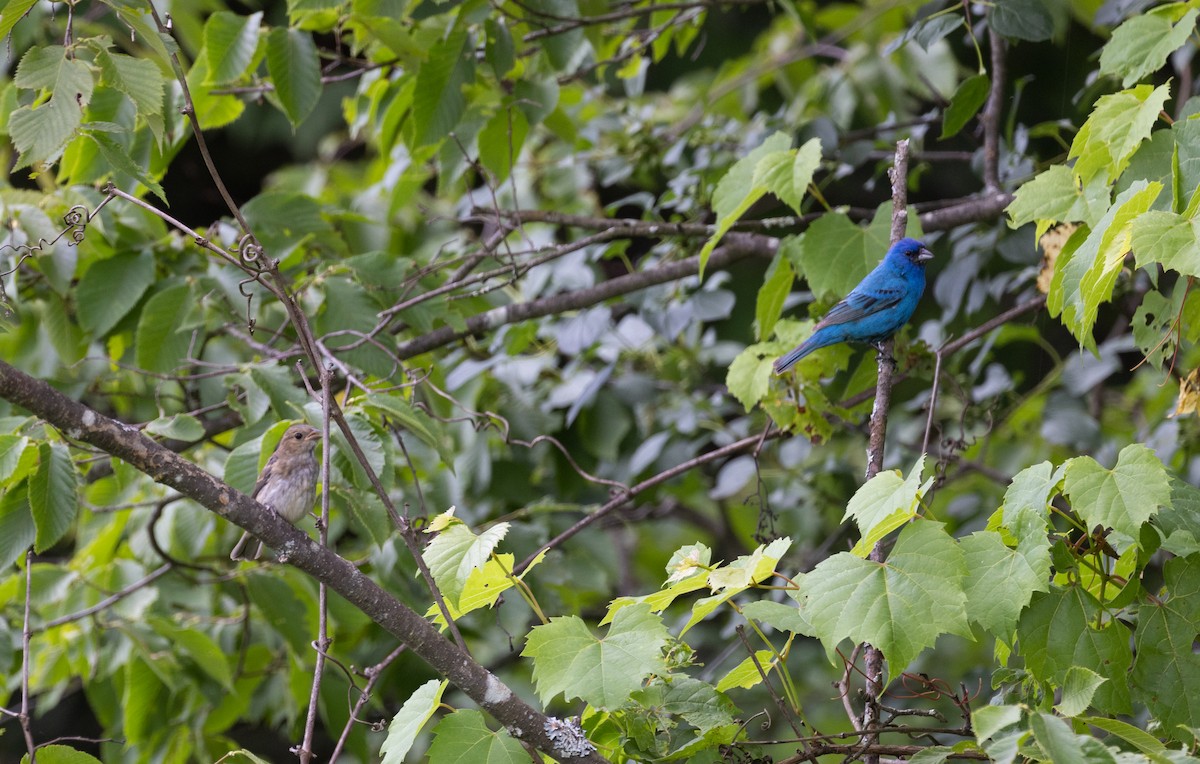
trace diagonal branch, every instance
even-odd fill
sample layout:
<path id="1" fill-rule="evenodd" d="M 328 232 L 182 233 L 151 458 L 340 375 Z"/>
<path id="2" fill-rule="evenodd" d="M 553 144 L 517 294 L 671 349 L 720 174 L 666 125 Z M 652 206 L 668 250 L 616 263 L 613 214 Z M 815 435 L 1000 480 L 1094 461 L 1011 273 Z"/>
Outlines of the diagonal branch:
<path id="1" fill-rule="evenodd" d="M 516 737 L 563 762 L 599 764 L 606 760 L 595 753 L 580 755 L 559 750 L 547 731 L 552 728 L 548 718 L 516 696 L 506 685 L 459 647 L 445 639 L 432 624 L 378 586 L 352 564 L 317 543 L 263 506 L 127 425 L 103 415 L 0 360 L 0 398 L 27 409 L 56 428 L 123 460 L 159 483 L 172 488 L 255 535 L 280 552 L 281 559 L 328 586 L 397 638 L 500 722 Z"/>

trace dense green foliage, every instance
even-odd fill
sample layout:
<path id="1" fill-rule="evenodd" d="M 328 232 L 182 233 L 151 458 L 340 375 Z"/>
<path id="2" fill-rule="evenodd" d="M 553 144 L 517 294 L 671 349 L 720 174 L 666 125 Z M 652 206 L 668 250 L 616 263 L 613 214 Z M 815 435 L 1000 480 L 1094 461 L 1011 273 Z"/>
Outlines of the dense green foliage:
<path id="1" fill-rule="evenodd" d="M 12 171 L 0 185 L 0 359 L 99 413 L 138 428 L 240 491 L 248 491 L 289 421 L 323 424 L 322 371 L 348 426 L 331 426 L 328 543 L 393 596 L 445 629 L 447 612 L 474 658 L 546 715 L 552 739 L 582 731 L 608 761 L 837 761 L 860 749 L 862 642 L 886 658 L 885 732 L 869 754 L 931 763 L 961 752 L 1003 761 L 1187 761 L 1200 740 L 1200 464 L 1196 452 L 1200 313 L 1200 105 L 1191 91 L 1199 1 L 1159 4 L 1064 0 L 664 3 L 581 0 L 295 0 L 266 7 L 112 0 L 60 5 L 11 0 L 0 11 L 0 149 Z M 496 689 L 453 686 L 362 610 L 287 563 L 229 563 L 240 528 L 97 446 L 95 435 L 31 415 L 0 382 L 0 666 L 6 697 L 0 760 L 30 747 L 15 716 L 28 699 L 32 738 L 40 761 L 215 761 L 229 754 L 283 760 L 312 720 L 317 759 L 529 762 L 530 750 L 471 700 Z M 898 139 L 909 140 L 909 231 L 936 251 L 923 304 L 899 338 L 884 472 L 862 480 L 877 361 L 866 348 L 827 347 L 776 378 L 770 364 L 879 261 L 890 240 L 889 168 Z M 312 715 L 315 648 L 327 612 L 330 643 Z M 415 541 L 443 602 L 439 607 L 411 550 Z"/>

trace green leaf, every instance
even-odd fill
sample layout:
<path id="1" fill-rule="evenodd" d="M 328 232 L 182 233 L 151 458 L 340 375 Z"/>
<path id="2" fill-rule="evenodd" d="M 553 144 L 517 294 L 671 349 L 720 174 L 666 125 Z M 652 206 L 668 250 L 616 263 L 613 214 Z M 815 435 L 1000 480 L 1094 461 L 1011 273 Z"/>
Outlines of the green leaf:
<path id="1" fill-rule="evenodd" d="M 945 112 L 940 140 L 944 140 L 957 134 L 986 102 L 990 88 L 990 80 L 986 74 L 978 74 L 964 80 L 955 91 Z"/>
<path id="2" fill-rule="evenodd" d="M 750 206 L 767 192 L 767 188 L 757 170 L 760 160 L 778 152 L 786 152 L 791 143 L 791 137 L 777 131 L 746 156 L 736 162 L 719 181 L 713 193 L 713 208 L 717 218 L 714 232 L 700 252 L 700 277 L 703 278 L 704 270 L 713 249 Z"/>
<path id="3" fill-rule="evenodd" d="M 226 11 L 217 11 L 207 18 L 203 34 L 206 75 L 204 84 L 224 84 L 234 82 L 241 78 L 253 60 L 257 48 L 262 15 L 261 11 L 245 16 Z"/>
<path id="4" fill-rule="evenodd" d="M 103 337 L 135 306 L 154 279 L 154 257 L 148 252 L 136 253 L 121 253 L 91 265 L 80 279 L 75 295 L 80 325 L 95 337 Z"/>
<path id="5" fill-rule="evenodd" d="M 595 637 L 582 619 L 574 616 L 560 616 L 532 629 L 521 655 L 534 659 L 534 676 L 538 695 L 545 704 L 561 692 L 566 702 L 579 697 L 596 708 L 615 709 L 625 703 L 631 693 L 638 689 L 646 675 L 664 670 L 662 651 L 670 636 L 659 617 L 651 613 L 648 605 L 641 604 L 622 608 L 616 615 L 604 638 Z"/>
<path id="6" fill-rule="evenodd" d="M 1189 276 L 1200 276 L 1200 218 L 1187 219 L 1173 212 L 1151 210 L 1133 220 L 1131 232 L 1132 247 L 1137 267 L 1144 268 L 1156 264 Z"/>
<path id="7" fill-rule="evenodd" d="M 243 212 L 263 247 L 267 256 L 282 261 L 313 236 L 330 232 L 332 228 L 323 215 L 321 205 L 310 195 L 277 191 L 270 191 L 257 195 L 243 206 Z"/>
<path id="8" fill-rule="evenodd" d="M 1054 33 L 1054 20 L 1043 0 L 996 0 L 987 17 L 989 26 L 1002 36 L 1035 42 L 1049 39 Z"/>
<path id="9" fill-rule="evenodd" d="M 1082 723 L 1099 728 L 1127 742 L 1147 755 L 1154 756 L 1167 752 L 1167 747 L 1157 738 L 1145 731 L 1126 722 L 1105 717 L 1088 716 L 1077 719 Z"/>
<path id="10" fill-rule="evenodd" d="M 1017 638 L 1027 669 L 1036 680 L 1061 688 L 1065 683 L 1067 674 L 1072 666 L 1086 666 L 1109 680 L 1098 688 L 1092 700 L 1093 705 L 1104 712 L 1127 713 L 1131 707 L 1129 684 L 1126 676 L 1131 660 L 1128 629 L 1119 622 L 1109 621 L 1102 628 L 1096 629 L 1096 616 L 1099 606 L 1086 592 L 1075 586 L 1070 590 L 1053 589 L 1048 593 L 1036 593 L 1018 622 Z"/>
<path id="11" fill-rule="evenodd" d="M 100 66 L 103 83 L 109 85 L 128 96 L 135 106 L 143 120 L 162 115 L 165 81 L 162 73 L 154 62 L 147 59 L 137 58 L 121 53 L 101 49 L 97 55 L 97 62 Z"/>
<path id="12" fill-rule="evenodd" d="M 1008 643 L 1022 611 L 1029 603 L 1035 591 L 1048 592 L 1051 565 L 1048 542 L 1026 541 L 1016 550 L 1006 547 L 998 534 L 980 530 L 960 541 L 968 573 L 964 585 L 967 601 L 968 617 L 990 633 Z"/>
<path id="13" fill-rule="evenodd" d="M 702 733 L 735 722 L 733 717 L 737 709 L 728 697 L 708 683 L 681 674 L 667 674 L 653 679 L 647 687 L 632 694 L 630 699 L 647 709 L 659 709 L 682 719 Z"/>
<path id="14" fill-rule="evenodd" d="M 412 130 L 410 148 L 439 142 L 454 130 L 466 108 L 463 86 L 473 79 L 473 51 L 467 47 L 467 28 L 461 24 L 456 26 L 452 33 L 433 47 L 417 75 L 412 110 Z"/>
<path id="15" fill-rule="evenodd" d="M 1054 707 L 1057 712 L 1068 717 L 1077 716 L 1085 711 L 1090 705 L 1097 688 L 1107 680 L 1084 666 L 1073 666 L 1068 670 L 1062 689 L 1062 700 Z"/>
<path id="16" fill-rule="evenodd" d="M 27 437 L 10 434 L 0 434 L 0 485 L 7 483 L 14 475 L 20 462 L 25 449 L 29 442 Z"/>
<path id="17" fill-rule="evenodd" d="M 803 612 L 831 656 L 843 639 L 869 643 L 884 653 L 892 677 L 898 676 L 925 648 L 931 647 L 942 633 L 969 634 L 963 585 L 967 572 L 961 548 L 938 523 L 921 519 L 905 527 L 886 563 L 864 560 L 844 552 L 826 559 L 802 580 Z"/>
<path id="18" fill-rule="evenodd" d="M 0 563 L 7 567 L 12 564 L 35 542 L 38 530 L 33 518 L 28 498 L 28 493 L 24 484 L 19 484 L 5 491 L 0 491 Z"/>
<path id="19" fill-rule="evenodd" d="M 147 424 L 145 430 L 148 434 L 184 441 L 196 441 L 202 439 L 205 434 L 204 427 L 200 420 L 193 416 L 185 414 L 177 414 L 167 417 L 161 417 Z"/>
<path id="20" fill-rule="evenodd" d="M 850 500 L 841 522 L 852 518 L 860 529 L 861 538 L 850 553 L 865 558 L 877 542 L 893 531 L 903 526 L 916 516 L 920 506 L 920 500 L 933 483 L 933 479 L 921 480 L 925 457 L 923 453 L 918 459 L 906 480 L 898 469 L 882 471 L 863 484 Z"/>
<path id="21" fill-rule="evenodd" d="M 822 146 L 819 138 L 812 138 L 797 149 L 773 152 L 763 157 L 755 166 L 753 182 L 755 186 L 761 185 L 791 207 L 797 214 L 801 214 L 801 203 L 807 188 L 821 160 Z"/>
<path id="22" fill-rule="evenodd" d="M 585 59 L 592 47 L 582 30 L 577 27 L 564 29 L 563 33 L 550 35 L 541 38 L 538 43 L 545 51 L 547 59 L 557 72 L 568 73 L 575 71 Z M 576 19 L 585 16 L 576 0 L 525 0 L 526 6 L 533 14 L 533 18 Z"/>
<path id="23" fill-rule="evenodd" d="M 77 478 L 74 465 L 66 447 L 58 443 L 42 443 L 39 447 L 40 464 L 37 471 L 29 480 L 29 502 L 37 532 L 34 552 L 43 552 L 58 542 L 73 525 L 78 512 Z"/>
<path id="24" fill-rule="evenodd" d="M 1093 342 L 1092 331 L 1100 304 L 1110 299 L 1126 255 L 1129 251 L 1132 221 L 1147 211 L 1161 190 L 1161 184 L 1139 181 L 1120 194 L 1104 217 L 1072 254 L 1066 257 L 1066 249 L 1059 255 L 1051 285 L 1050 297 L 1061 291 L 1061 320 L 1084 347 Z M 1054 316 L 1055 301 L 1051 311 Z"/>
<path id="25" fill-rule="evenodd" d="M 977 740 L 981 743 L 991 738 L 1004 729 L 1020 722 L 1022 715 L 1022 710 L 1019 706 L 1009 705 L 993 706 L 989 705 L 972 711 L 972 724 L 977 736 Z"/>
<path id="26" fill-rule="evenodd" d="M 37 0 L 9 0 L 0 12 L 0 40 L 6 40 L 15 26 L 37 2 Z"/>
<path id="27" fill-rule="evenodd" d="M 480 162 L 492 173 L 492 183 L 499 185 L 508 179 L 513 166 L 519 157 L 529 131 L 529 124 L 522 110 L 513 106 L 498 109 L 480 131 L 477 137 Z"/>
<path id="28" fill-rule="evenodd" d="M 140 314 L 135 339 L 135 356 L 138 366 L 148 371 L 164 373 L 174 371 L 184 359 L 189 348 L 192 333 L 179 330 L 191 303 L 189 286 L 184 283 L 174 283 L 158 292 L 147 301 Z"/>
<path id="29" fill-rule="evenodd" d="M 222 127 L 236 120 L 245 111 L 245 105 L 239 97 L 231 94 L 214 94 L 210 91 L 220 87 L 219 83 L 209 83 L 209 72 L 207 58 L 207 49 L 203 49 L 194 62 L 187 76 L 187 82 L 195 107 L 195 115 L 202 130 L 211 130 Z"/>
<path id="30" fill-rule="evenodd" d="M 422 410 L 415 407 L 399 394 L 376 394 L 367 397 L 363 404 L 364 408 L 375 411 L 387 416 L 426 445 L 436 450 L 443 462 L 448 468 L 453 469 L 455 454 L 442 429 L 440 424 Z"/>
<path id="31" fill-rule="evenodd" d="M 782 314 L 785 301 L 791 290 L 795 276 L 791 264 L 782 251 L 777 251 L 764 277 L 764 282 L 757 295 L 756 308 L 756 337 L 760 340 L 769 339 L 779 318 Z"/>
<path id="32" fill-rule="evenodd" d="M 434 679 L 424 683 L 413 692 L 394 716 L 389 724 L 387 736 L 381 746 L 380 753 L 383 764 L 403 764 L 406 756 L 421 729 L 439 707 L 442 695 L 448 685 L 447 681 Z"/>
<path id="33" fill-rule="evenodd" d="M 1002 515 L 1004 526 L 1021 542 L 1033 541 L 1047 543 L 1046 532 L 1049 522 L 1049 503 L 1056 488 L 1062 477 L 1048 460 L 1023 470 L 1013 478 L 1005 494 Z"/>
<path id="34" fill-rule="evenodd" d="M 200 631 L 176 625 L 163 618 L 149 618 L 149 622 L 156 632 L 167 638 L 172 646 L 179 649 L 194 665 L 227 690 L 234 690 L 233 673 L 227 655 L 212 637 Z"/>
<path id="35" fill-rule="evenodd" d="M 115 173 L 130 177 L 143 185 L 161 200 L 166 201 L 165 194 L 160 184 L 145 171 L 142 166 L 131 157 L 126 149 L 111 136 L 105 133 L 87 130 L 84 135 L 98 147 L 103 158 Z"/>
<path id="36" fill-rule="evenodd" d="M 1073 171 L 1086 186 L 1093 178 L 1103 178 L 1107 182 L 1111 182 L 1121 175 L 1138 146 L 1148 137 L 1166 101 L 1170 97 L 1169 82 L 1157 88 L 1142 85 L 1113 94 L 1103 96 L 1098 99 L 1090 115 L 1073 140 L 1068 157 L 1076 160 Z"/>
<path id="37" fill-rule="evenodd" d="M 799 608 L 788 604 L 766 600 L 748 603 L 741 608 L 743 615 L 748 619 L 752 619 L 768 624 L 774 628 L 783 631 L 788 631 L 807 635 L 812 633 L 812 626 Z"/>
<path id="38" fill-rule="evenodd" d="M 1200 629 L 1200 556 L 1194 554 L 1184 558 L 1169 559 L 1164 566 L 1166 597 L 1148 598 L 1138 608 L 1138 627 L 1134 635 L 1135 657 L 1131 678 L 1138 699 L 1146 705 L 1165 731 L 1181 725 L 1192 727 L 1200 726 L 1200 695 L 1193 691 L 1200 684 L 1200 656 L 1193 651 L 1194 640 Z"/>
<path id="39" fill-rule="evenodd" d="M 740 353 L 731 364 L 726 377 L 726 386 L 730 393 L 742 404 L 746 411 L 750 411 L 768 392 L 773 371 L 773 359 L 789 348 L 779 343 L 760 343 L 748 347 Z"/>
<path id="40" fill-rule="evenodd" d="M 19 167 L 28 166 L 36 162 L 50 160 L 61 152 L 82 122 L 83 109 L 90 101 L 94 85 L 91 69 L 82 61 L 67 57 L 65 49 L 60 46 L 50 46 L 43 48 L 34 47 L 23 57 L 13 81 L 18 87 L 50 91 L 52 95 L 49 100 L 37 106 L 21 106 L 9 117 L 9 131 L 20 154 Z"/>
<path id="41" fill-rule="evenodd" d="M 316 48 L 309 33 L 298 29 L 275 27 L 268 34 L 266 55 L 268 70 L 273 82 L 276 94 L 285 114 L 294 128 L 303 122 L 317 104 L 322 91 L 320 65 Z"/>
<path id="42" fill-rule="evenodd" d="M 818 218 L 801 236 L 796 250 L 801 271 L 815 295 L 820 298 L 841 297 L 849 293 L 882 259 L 890 245 L 890 221 L 887 214 L 878 214 L 869 226 L 863 227 L 854 224 L 843 213 L 828 213 Z"/>
<path id="43" fill-rule="evenodd" d="M 1050 761 L 1062 764 L 1089 764 L 1102 762 L 1116 764 L 1115 758 L 1110 754 L 1104 757 L 1093 758 L 1088 750 L 1088 743 L 1099 743 L 1088 736 L 1076 734 L 1064 719 L 1042 711 L 1030 714 L 1029 723 L 1035 739 Z"/>
<path id="44" fill-rule="evenodd" d="M 483 567 L 496 547 L 508 532 L 509 523 L 498 523 L 476 536 L 464 523 L 456 522 L 441 532 L 423 551 L 423 555 L 438 586 L 446 600 L 458 607 L 461 595 L 469 577 L 475 569 Z"/>
<path id="45" fill-rule="evenodd" d="M 1127 87 L 1163 67 L 1170 54 L 1184 45 L 1195 28 L 1197 17 L 1200 13 L 1194 8 L 1189 9 L 1185 3 L 1172 3 L 1132 16 L 1119 26 L 1105 45 L 1100 55 L 1100 73 L 1123 76 L 1122 87 Z"/>
<path id="46" fill-rule="evenodd" d="M 1030 222 L 1041 221 L 1064 222 L 1082 222 L 1094 227 L 1110 206 L 1110 189 L 1104 178 L 1096 177 L 1085 184 L 1080 184 L 1071 169 L 1065 165 L 1054 165 L 1015 190 L 1013 202 L 1006 208 L 1010 227 L 1017 228 Z"/>
<path id="47" fill-rule="evenodd" d="M 282 577 L 268 573 L 255 572 L 244 577 L 251 603 L 262 613 L 266 622 L 286 641 L 295 656 L 311 655 L 310 641 L 316 627 L 316 604 L 313 599 L 312 592 L 302 587 L 298 579 L 290 576 Z"/>
<path id="48" fill-rule="evenodd" d="M 1072 507 L 1089 529 L 1099 526 L 1113 529 L 1137 544 L 1140 536 L 1141 527 L 1163 506 L 1170 502 L 1171 490 L 1166 470 L 1153 451 L 1141 444 L 1135 442 L 1122 449 L 1113 470 L 1107 470 L 1090 457 L 1077 457 L 1066 463 L 1064 490 L 1071 501 Z M 1120 539 L 1113 539 L 1114 547 L 1121 548 Z"/>
<path id="49" fill-rule="evenodd" d="M 722 693 L 734 688 L 749 689 L 763 683 L 762 673 L 769 674 L 777 659 L 777 654 L 766 650 L 759 650 L 754 655 L 754 660 L 748 657 L 722 677 L 716 685 L 716 689 Z"/>
<path id="50" fill-rule="evenodd" d="M 37 764 L 101 764 L 100 760 L 87 753 L 77 750 L 65 745 L 42 745 L 37 748 Z M 22 764 L 26 764 L 29 756 L 24 756 L 21 760 Z"/>
<path id="51" fill-rule="evenodd" d="M 139 655 L 135 654 L 125 665 L 121 702 L 124 720 L 123 730 L 127 744 L 138 746 L 150 743 L 151 737 L 161 731 L 159 719 L 168 697 L 168 691 L 152 667 Z"/>
<path id="52" fill-rule="evenodd" d="M 530 761 L 529 754 L 521 744 L 504 730 L 494 732 L 487 727 L 483 714 L 474 710 L 458 710 L 442 719 L 433 730 L 434 738 L 427 753 L 428 760 L 442 764 L 526 764 Z"/>

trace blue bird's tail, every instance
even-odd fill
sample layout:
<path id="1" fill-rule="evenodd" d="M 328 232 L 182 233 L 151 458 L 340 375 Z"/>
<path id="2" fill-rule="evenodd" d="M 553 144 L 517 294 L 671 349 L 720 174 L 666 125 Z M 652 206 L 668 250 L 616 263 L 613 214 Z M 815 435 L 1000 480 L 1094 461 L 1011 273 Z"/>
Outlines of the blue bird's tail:
<path id="1" fill-rule="evenodd" d="M 776 374 L 781 374 L 787 371 L 800 360 L 809 354 L 829 343 L 820 341 L 816 334 L 786 354 L 775 361 L 774 366 L 774 370 Z"/>

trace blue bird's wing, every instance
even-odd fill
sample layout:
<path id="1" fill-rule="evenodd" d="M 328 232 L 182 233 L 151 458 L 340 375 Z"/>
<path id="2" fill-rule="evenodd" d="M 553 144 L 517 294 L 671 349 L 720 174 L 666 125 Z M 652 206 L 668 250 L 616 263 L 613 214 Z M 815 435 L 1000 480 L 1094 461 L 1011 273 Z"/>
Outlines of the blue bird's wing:
<path id="1" fill-rule="evenodd" d="M 881 289 L 868 293 L 855 290 L 826 313 L 814 328 L 814 331 L 823 327 L 854 322 L 894 307 L 900 303 L 906 294 L 906 290 L 900 289 Z"/>

